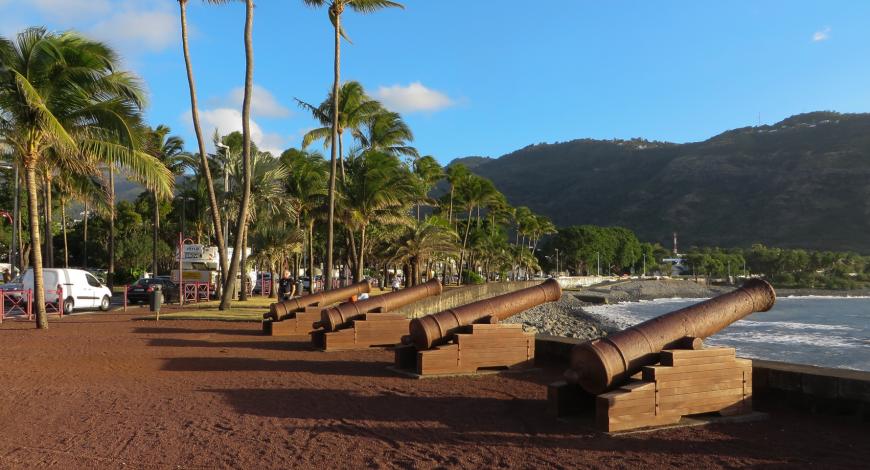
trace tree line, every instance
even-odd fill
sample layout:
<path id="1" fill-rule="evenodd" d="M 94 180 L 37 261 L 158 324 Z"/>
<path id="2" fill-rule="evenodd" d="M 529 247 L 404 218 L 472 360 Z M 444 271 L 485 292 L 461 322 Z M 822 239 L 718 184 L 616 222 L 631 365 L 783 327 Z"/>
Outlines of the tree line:
<path id="1" fill-rule="evenodd" d="M 542 237 L 556 231 L 551 222 L 525 208 L 512 208 L 491 182 L 458 165 L 443 169 L 434 157 L 422 155 L 412 146 L 413 134 L 401 117 L 370 98 L 356 81 L 340 82 L 341 17 L 347 8 L 362 14 L 401 4 L 382 0 L 302 0 L 307 6 L 326 7 L 334 33 L 334 81 L 326 99 L 315 105 L 301 99 L 297 103 L 323 125 L 305 135 L 302 147 L 274 155 L 259 150 L 252 142 L 249 123 L 253 70 L 253 1 L 245 0 L 245 70 L 241 133 L 211 136 L 216 152 L 209 153 L 199 119 L 196 86 L 188 43 L 186 0 L 179 0 L 181 35 L 196 142 L 193 152 L 185 151 L 184 142 L 164 126 L 150 127 L 142 119 L 147 102 L 142 81 L 134 74 L 123 69 L 116 53 L 108 46 L 73 32 L 56 33 L 36 26 L 9 38 L 0 38 L 0 153 L 14 170 L 2 173 L 6 182 L 20 183 L 19 206 L 26 215 L 18 218 L 17 262 L 34 268 L 36 326 L 46 328 L 42 266 L 106 266 L 109 285 L 147 270 L 163 274 L 171 265 L 177 231 L 203 244 L 215 244 L 220 252 L 221 310 L 229 308 L 236 275 L 256 264 L 274 272 L 290 267 L 314 274 L 316 264 L 323 264 L 327 280 L 340 264 L 357 280 L 367 276 L 383 276 L 392 267 L 403 267 L 412 285 L 436 274 L 454 277 L 461 283 L 529 276 L 540 268 L 535 252 Z M 116 201 L 115 180 L 122 176 L 142 185 L 147 190 L 132 202 Z M 14 200 L 16 184 L 6 184 L 0 192 L 5 208 Z M 443 179 L 450 189 L 443 197 L 433 198 L 432 188 Z M 311 146 L 320 140 L 329 151 L 328 159 Z M 254 246 L 255 259 L 247 260 L 245 246 Z M 212 0 L 205 3 L 222 4 L 233 2 Z"/>

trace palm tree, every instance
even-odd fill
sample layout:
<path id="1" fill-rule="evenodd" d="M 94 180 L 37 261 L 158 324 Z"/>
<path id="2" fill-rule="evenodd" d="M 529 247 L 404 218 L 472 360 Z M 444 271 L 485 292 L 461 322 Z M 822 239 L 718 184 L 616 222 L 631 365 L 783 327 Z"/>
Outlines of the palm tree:
<path id="1" fill-rule="evenodd" d="M 480 207 L 485 205 L 495 198 L 499 193 L 491 181 L 476 175 L 470 173 L 460 181 L 457 190 L 459 198 L 462 202 L 467 213 L 466 218 L 466 226 L 464 232 L 462 246 L 462 251 L 460 254 L 459 269 L 461 271 L 467 245 L 469 232 L 471 227 L 472 214 L 476 208 L 478 212 L 477 220 L 479 225 L 480 220 L 479 211 Z"/>
<path id="2" fill-rule="evenodd" d="M 386 224 L 409 224 L 405 210 L 414 193 L 413 183 L 407 171 L 395 156 L 378 152 L 367 152 L 349 162 L 347 180 L 342 186 L 341 207 L 345 225 L 350 232 L 352 244 L 355 231 L 359 233 L 359 247 L 356 259 L 355 281 L 359 281 L 363 276 L 369 226 L 375 223 Z"/>
<path id="3" fill-rule="evenodd" d="M 313 236 L 317 209 L 323 205 L 323 201 L 327 193 L 327 185 L 328 171 L 326 162 L 320 153 L 289 149 L 281 155 L 280 160 L 287 169 L 289 174 L 286 180 L 285 189 L 296 205 L 297 219 L 297 227 L 304 228 L 307 235 L 307 242 L 308 270 L 312 280 L 314 275 L 314 261 Z M 309 284 L 310 294 L 314 289 L 314 281 Z"/>
<path id="4" fill-rule="evenodd" d="M 305 4 L 315 7 L 322 7 L 329 3 L 328 16 L 334 28 L 334 79 L 332 96 L 339 96 L 340 74 L 340 40 L 344 33 L 341 24 L 341 15 L 347 6 L 359 13 L 370 13 L 386 7 L 395 7 L 404 8 L 401 4 L 388 0 L 303 0 Z M 336 160 L 337 160 L 336 145 L 338 138 L 339 120 L 339 111 L 338 100 L 333 100 L 331 156 L 330 161 L 330 173 L 328 191 L 329 204 L 328 209 L 328 223 L 327 246 L 326 280 L 331 281 L 332 277 L 334 230 Z M 331 282 L 326 282 L 327 289 L 331 287 Z"/>
<path id="5" fill-rule="evenodd" d="M 169 136 L 170 128 L 162 124 L 149 132 L 148 152 L 160 161 L 175 175 L 181 174 L 185 166 L 185 158 L 186 154 L 183 149 L 184 143 L 179 136 Z M 157 193 L 152 191 L 153 212 L 152 229 L 152 271 L 155 277 L 158 273 L 158 248 L 160 220 L 159 204 L 160 200 Z"/>
<path id="6" fill-rule="evenodd" d="M 458 236 L 449 225 L 446 220 L 436 216 L 432 216 L 422 220 L 416 221 L 397 242 L 397 248 L 392 261 L 411 266 L 412 270 L 409 280 L 415 285 L 420 283 L 421 266 L 425 264 L 430 260 L 439 256 L 452 256 L 458 252 Z"/>
<path id="7" fill-rule="evenodd" d="M 200 160 L 199 171 L 205 182 L 204 186 L 207 190 L 212 222 L 212 226 L 219 252 L 219 258 L 221 276 L 223 280 L 228 279 L 227 244 L 222 228 L 220 210 L 214 188 L 214 183 L 212 178 L 199 119 L 196 89 L 189 50 L 186 11 L 188 0 L 178 0 L 180 9 L 180 15 L 183 51 L 190 95 L 192 121 L 197 140 Z M 227 0 L 204 0 L 210 3 L 225 3 Z M 246 86 L 246 100 L 248 95 L 248 91 Z"/>
<path id="8" fill-rule="evenodd" d="M 365 93 L 361 84 L 355 81 L 349 81 L 342 85 L 339 93 L 338 114 L 338 158 L 343 179 L 345 174 L 343 144 L 343 138 L 345 130 L 349 130 L 354 136 L 358 134 L 362 125 L 374 114 L 382 110 L 380 103 L 369 98 Z M 311 104 L 297 99 L 297 103 L 304 109 L 310 112 L 314 118 L 318 120 L 323 127 L 314 129 L 306 133 L 303 137 L 302 145 L 304 149 L 316 140 L 324 140 L 324 148 L 332 144 L 332 133 L 333 95 L 330 91 L 325 101 L 316 107 Z"/>
<path id="9" fill-rule="evenodd" d="M 236 236 L 233 253 L 223 281 L 223 290 L 219 310 L 225 310 L 230 308 L 233 292 L 232 287 L 240 267 L 240 259 L 242 255 L 244 240 L 244 235 L 248 221 L 248 213 L 251 195 L 251 145 L 250 112 L 253 81 L 253 64 L 254 58 L 252 37 L 254 5 L 252 0 L 245 0 L 245 21 L 244 36 L 245 58 L 245 74 L 244 93 L 242 106 L 243 166 L 243 175 L 242 195 L 236 221 Z M 217 211 L 216 198 L 212 197 L 214 193 L 213 182 L 207 180 L 213 212 Z M 198 135 L 203 162 L 203 167 L 207 168 L 204 145 L 199 134 Z M 205 0 L 212 4 L 226 4 L 232 0 Z M 215 218 L 216 225 L 215 233 L 220 234 L 220 218 Z M 182 31 L 185 44 L 185 55 L 187 58 L 186 39 L 186 32 Z M 184 11 L 184 4 L 187 0 L 178 0 L 182 6 L 182 16 Z M 189 82 L 193 91 L 191 76 L 189 71 Z"/>
<path id="10" fill-rule="evenodd" d="M 381 110 L 367 118 L 362 129 L 354 134 L 365 149 L 376 150 L 393 155 L 401 155 L 419 159 L 419 152 L 413 147 L 407 144 L 413 140 L 413 133 L 398 113 Z"/>
<path id="11" fill-rule="evenodd" d="M 445 169 L 446 177 L 450 187 L 449 198 L 448 221 L 451 225 L 453 222 L 453 218 L 454 194 L 457 186 L 471 174 L 469 169 L 464 165 L 458 163 L 449 166 Z"/>
<path id="12" fill-rule="evenodd" d="M 413 163 L 413 171 L 418 193 L 418 197 L 416 210 L 417 220 L 420 220 L 420 209 L 422 204 L 431 204 L 432 202 L 428 195 L 438 181 L 444 177 L 444 170 L 434 157 L 430 156 L 426 156 L 416 159 Z"/>
<path id="13" fill-rule="evenodd" d="M 139 150 L 138 131 L 144 99 L 143 90 L 137 78 L 130 74 L 116 70 L 119 61 L 115 53 L 104 44 L 87 39 L 75 33 L 49 33 L 43 28 L 30 28 L 18 34 L 15 41 L 0 37 L 0 133 L 4 143 L 14 148 L 16 156 L 24 169 L 29 205 L 31 252 L 34 280 L 34 301 L 37 328 L 47 328 L 40 240 L 37 171 L 49 154 L 65 161 L 65 168 L 81 173 L 88 171 L 84 162 L 90 159 L 126 167 L 130 176 L 162 194 L 170 193 L 173 183 L 170 173 L 159 161 Z"/>
<path id="14" fill-rule="evenodd" d="M 276 225 L 271 223 L 258 223 L 254 225 L 254 239 L 253 244 L 257 248 L 253 258 L 259 265 L 268 267 L 271 274 L 271 282 L 270 297 L 276 297 L 275 282 L 277 278 L 276 274 L 280 269 L 280 265 L 293 254 L 300 253 L 305 236 L 302 230 L 288 225 Z"/>

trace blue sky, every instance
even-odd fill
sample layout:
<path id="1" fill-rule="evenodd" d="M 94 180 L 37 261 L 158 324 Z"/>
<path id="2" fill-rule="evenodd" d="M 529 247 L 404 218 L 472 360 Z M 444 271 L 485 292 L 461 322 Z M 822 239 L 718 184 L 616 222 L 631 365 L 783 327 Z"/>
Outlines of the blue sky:
<path id="1" fill-rule="evenodd" d="M 870 2 L 825 0 L 707 1 L 458 0 L 406 0 L 406 8 L 363 16 L 350 12 L 342 17 L 353 43 L 342 47 L 342 78 L 361 81 L 371 95 L 403 114 L 415 133 L 417 149 L 445 163 L 457 157 L 472 155 L 498 156 L 530 144 L 585 138 L 645 138 L 681 142 L 701 140 L 733 127 L 775 122 L 796 113 L 818 110 L 870 112 Z M 149 123 L 168 125 L 186 140 L 188 149 L 196 147 L 189 118 L 189 100 L 180 45 L 177 2 L 170 0 L 0 0 L 0 35 L 9 36 L 27 25 L 44 25 L 57 30 L 73 28 L 112 44 L 123 54 L 126 65 L 144 78 L 150 92 Z M 317 124 L 296 106 L 293 97 L 316 103 L 322 101 L 331 85 L 332 39 L 326 12 L 303 7 L 301 0 L 259 0 L 255 15 L 255 139 L 262 148 L 276 150 L 299 145 L 303 133 Z M 225 132 L 240 127 L 240 92 L 244 76 L 243 5 L 209 6 L 190 0 L 191 47 L 204 125 L 209 135 L 216 126 Z"/>

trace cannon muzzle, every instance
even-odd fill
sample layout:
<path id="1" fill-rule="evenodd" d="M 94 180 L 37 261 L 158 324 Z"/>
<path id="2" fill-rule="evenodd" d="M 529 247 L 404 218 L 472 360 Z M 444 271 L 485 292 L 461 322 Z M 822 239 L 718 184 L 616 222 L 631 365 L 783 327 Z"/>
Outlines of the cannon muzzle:
<path id="1" fill-rule="evenodd" d="M 493 322 L 507 318 L 528 309 L 547 302 L 558 300 L 561 296 L 561 287 L 555 279 L 550 279 L 541 284 L 502 295 L 464 305 L 459 307 L 428 315 L 412 320 L 410 324 L 410 339 L 418 350 L 424 350 L 448 341 L 459 328 L 482 321 L 487 317 Z"/>
<path id="2" fill-rule="evenodd" d="M 442 285 L 437 279 L 433 279 L 428 282 L 419 285 L 369 298 L 361 301 L 345 303 L 331 307 L 322 311 L 321 316 L 321 321 L 314 324 L 315 328 L 321 327 L 329 331 L 335 331 L 350 324 L 350 322 L 361 317 L 366 314 L 377 311 L 384 312 L 391 311 L 395 309 L 430 296 L 440 295 L 442 291 Z"/>
<path id="3" fill-rule="evenodd" d="M 355 295 L 363 293 L 367 293 L 371 291 L 371 285 L 369 281 L 361 281 L 361 282 L 337 289 L 325 291 L 271 304 L 269 313 L 263 316 L 277 321 L 291 313 L 313 306 L 320 306 L 325 307 L 333 303 L 348 299 Z"/>
<path id="4" fill-rule="evenodd" d="M 752 313 L 766 311 L 773 307 L 776 297 L 774 289 L 764 280 L 752 279 L 736 290 L 679 310 L 662 315 L 606 337 L 579 344 L 572 349 L 570 369 L 565 373 L 568 380 L 578 384 L 589 393 L 599 394 L 621 384 L 644 367 L 658 362 L 662 349 L 677 348 L 689 338 L 705 338 L 721 330 Z"/>

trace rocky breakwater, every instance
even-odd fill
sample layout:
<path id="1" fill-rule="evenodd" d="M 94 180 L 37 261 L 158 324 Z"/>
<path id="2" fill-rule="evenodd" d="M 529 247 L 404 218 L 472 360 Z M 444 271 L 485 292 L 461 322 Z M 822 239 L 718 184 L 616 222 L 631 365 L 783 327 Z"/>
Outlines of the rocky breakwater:
<path id="1" fill-rule="evenodd" d="M 595 320 L 582 310 L 583 303 L 570 293 L 564 293 L 559 301 L 543 304 L 506 319 L 503 323 L 522 323 L 525 330 L 546 335 L 585 339 L 593 339 L 606 335 L 607 331 Z"/>

